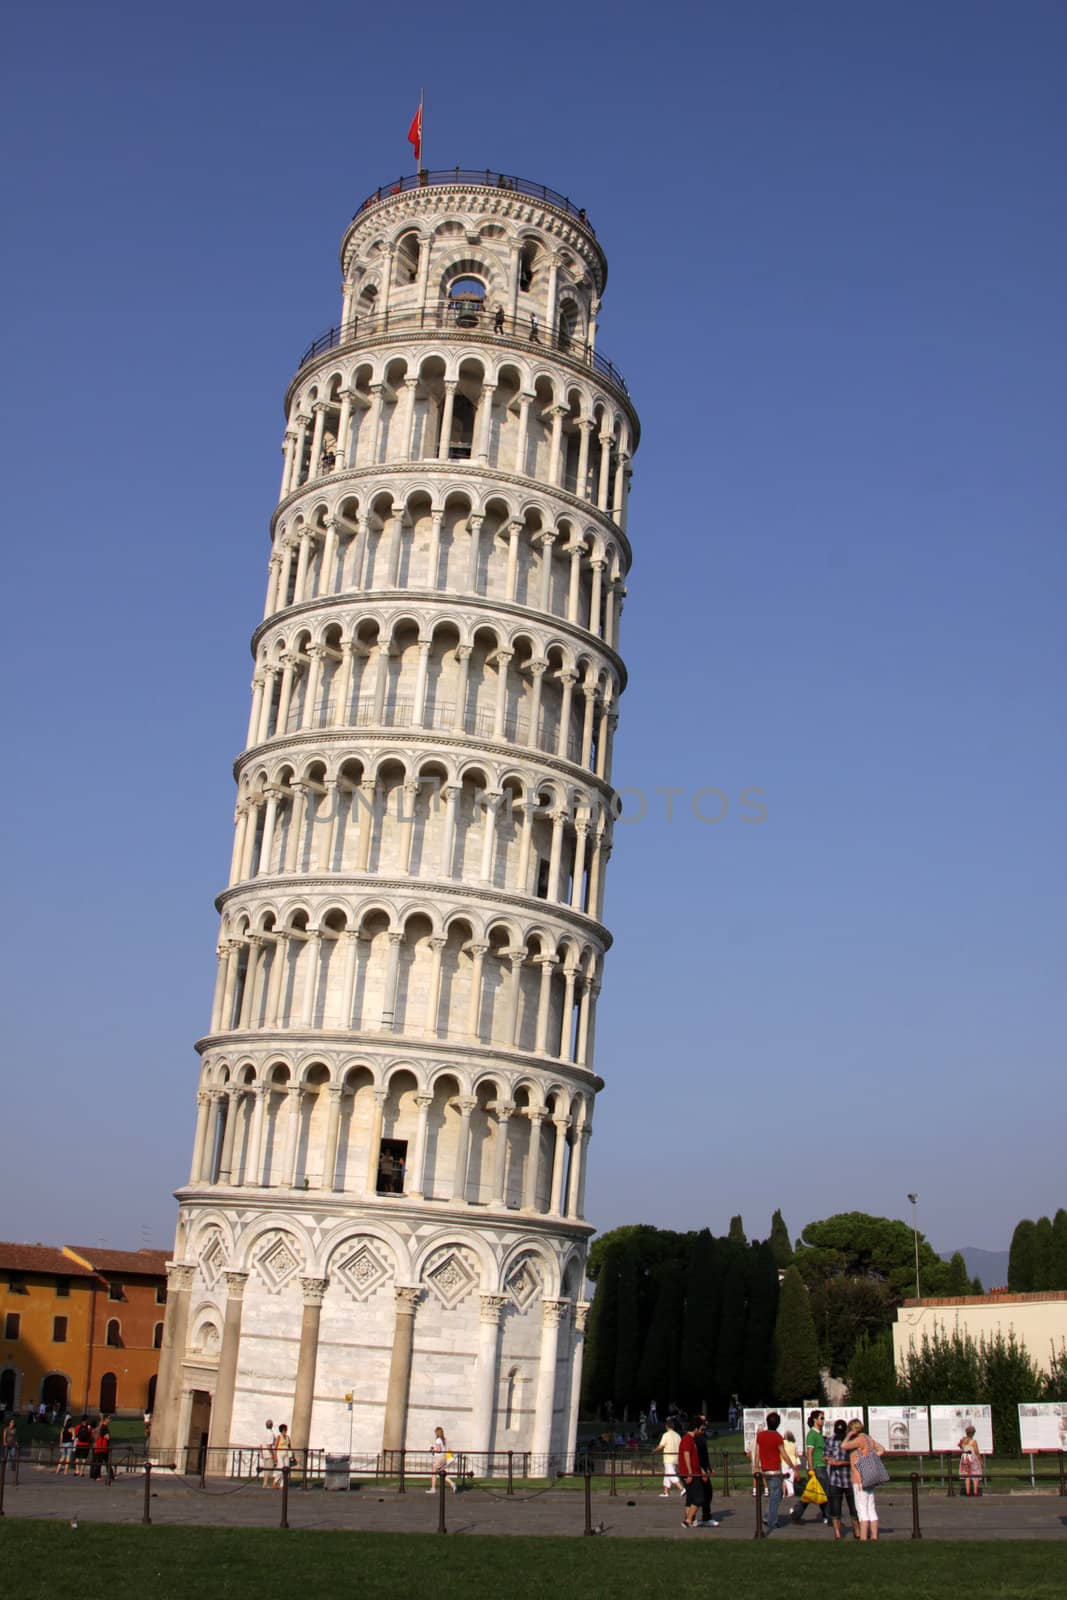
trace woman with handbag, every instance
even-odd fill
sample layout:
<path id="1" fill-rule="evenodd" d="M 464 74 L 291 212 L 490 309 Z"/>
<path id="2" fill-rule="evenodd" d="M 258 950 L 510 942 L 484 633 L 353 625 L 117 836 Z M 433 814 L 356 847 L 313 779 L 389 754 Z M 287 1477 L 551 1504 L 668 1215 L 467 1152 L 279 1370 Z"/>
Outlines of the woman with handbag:
<path id="1" fill-rule="evenodd" d="M 859 1540 L 878 1540 L 878 1516 L 874 1494 L 879 1484 L 889 1482 L 889 1475 L 881 1460 L 885 1452 L 884 1447 L 867 1434 L 860 1419 L 851 1419 L 842 1449 L 850 1458 L 852 1487 L 857 1510 Z"/>

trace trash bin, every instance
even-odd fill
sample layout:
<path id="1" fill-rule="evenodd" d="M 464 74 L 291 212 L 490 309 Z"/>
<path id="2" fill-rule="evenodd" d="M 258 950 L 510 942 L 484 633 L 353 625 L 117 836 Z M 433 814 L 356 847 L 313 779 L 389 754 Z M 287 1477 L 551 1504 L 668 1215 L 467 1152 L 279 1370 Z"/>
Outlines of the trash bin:
<path id="1" fill-rule="evenodd" d="M 351 1459 L 349 1455 L 337 1455 L 325 1454 L 324 1490 L 348 1490 L 350 1486 L 350 1467 Z"/>

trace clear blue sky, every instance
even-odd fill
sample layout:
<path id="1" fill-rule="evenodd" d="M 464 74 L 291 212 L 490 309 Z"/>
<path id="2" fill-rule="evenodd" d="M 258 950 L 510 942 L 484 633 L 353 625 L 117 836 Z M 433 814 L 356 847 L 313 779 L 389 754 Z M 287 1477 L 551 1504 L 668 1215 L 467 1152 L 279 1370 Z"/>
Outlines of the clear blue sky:
<path id="1" fill-rule="evenodd" d="M 249 633 L 261 614 L 286 386 L 304 343 L 338 316 L 340 233 L 366 192 L 412 166 L 404 135 L 424 83 L 428 164 L 486 166 L 550 183 L 586 206 L 611 260 L 601 346 L 624 370 L 644 422 L 630 519 L 635 558 L 622 635 L 631 676 L 617 742 L 616 780 L 650 793 L 648 818 L 618 832 L 605 912 L 616 936 L 600 1008 L 597 1063 L 606 1081 L 591 1149 L 590 1216 L 602 1229 L 633 1220 L 724 1230 L 734 1211 L 758 1234 L 780 1204 L 791 1228 L 843 1208 L 905 1216 L 911 1189 L 934 1244 L 1004 1247 L 1016 1220 L 1065 1203 L 1063 1025 L 1064 202 L 1064 4 L 967 0 L 497 8 L 248 4 L 21 8 L 5 22 L 3 310 L 7 669 L 5 1102 L 0 1231 L 9 1238 L 168 1244 L 191 1146 L 198 1037 L 210 1014 L 219 891 L 230 858 L 233 760 L 248 719 Z M 712 784 L 731 798 L 721 825 L 696 822 L 687 797 Z M 767 822 L 744 827 L 736 799 L 747 785 L 763 789 Z M 658 785 L 682 788 L 671 825 Z"/>

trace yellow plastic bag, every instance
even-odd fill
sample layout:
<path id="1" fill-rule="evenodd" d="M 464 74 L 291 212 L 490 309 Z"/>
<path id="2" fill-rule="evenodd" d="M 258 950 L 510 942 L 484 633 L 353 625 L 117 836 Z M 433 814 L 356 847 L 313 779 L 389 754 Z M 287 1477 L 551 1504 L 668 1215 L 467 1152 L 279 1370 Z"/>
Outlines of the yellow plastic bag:
<path id="1" fill-rule="evenodd" d="M 813 1471 L 809 1475 L 807 1484 L 801 1497 L 802 1501 L 808 1504 L 821 1506 L 826 1503 L 828 1497 L 816 1475 Z"/>

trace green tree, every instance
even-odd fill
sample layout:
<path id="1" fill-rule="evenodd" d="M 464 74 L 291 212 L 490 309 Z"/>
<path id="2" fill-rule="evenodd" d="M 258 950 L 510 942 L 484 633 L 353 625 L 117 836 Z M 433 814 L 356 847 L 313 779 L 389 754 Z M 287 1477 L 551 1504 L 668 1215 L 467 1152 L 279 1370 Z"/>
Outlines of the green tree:
<path id="1" fill-rule="evenodd" d="M 1051 1278 L 1049 1287 L 1054 1290 L 1067 1290 L 1067 1210 L 1059 1207 L 1052 1220 Z"/>
<path id="2" fill-rule="evenodd" d="M 791 1266 L 786 1271 L 782 1282 L 774 1331 L 774 1395 L 777 1400 L 786 1403 L 801 1402 L 818 1394 L 820 1383 L 818 1344 L 809 1293 L 796 1268 Z"/>
<path id="3" fill-rule="evenodd" d="M 746 1285 L 745 1252 L 735 1243 L 728 1243 L 725 1259 L 714 1365 L 716 1394 L 728 1396 L 743 1390 L 742 1369 L 745 1339 L 746 1311 Z"/>
<path id="4" fill-rule="evenodd" d="M 1041 1392 L 1043 1380 L 1042 1375 L 1029 1355 L 1017 1342 L 1014 1331 L 1010 1331 L 1007 1339 L 998 1331 L 991 1339 L 981 1339 L 979 1347 L 981 1401 L 991 1405 L 994 1437 L 998 1454 L 1018 1454 L 1020 1450 L 1018 1406 L 1031 1400 Z"/>
<path id="5" fill-rule="evenodd" d="M 970 1293 L 970 1282 L 965 1261 L 961 1253 L 957 1251 L 952 1256 L 948 1264 L 948 1271 L 946 1281 L 946 1294 L 953 1296 L 964 1296 Z"/>
<path id="6" fill-rule="evenodd" d="M 676 1394 L 688 1408 L 696 1409 L 704 1404 L 715 1391 L 714 1372 L 715 1340 L 720 1307 L 720 1275 L 715 1243 L 708 1228 L 690 1236 L 686 1264 L 685 1307 L 681 1335 L 680 1371 L 676 1382 L 667 1387 L 670 1394 Z"/>
<path id="7" fill-rule="evenodd" d="M 652 1398 L 659 1398 L 663 1404 L 676 1395 L 678 1386 L 679 1346 L 684 1317 L 685 1295 L 682 1267 L 677 1261 L 667 1260 L 661 1264 L 656 1273 L 656 1289 L 651 1317 L 638 1370 L 637 1383 L 639 1408 L 646 1408 Z"/>
<path id="8" fill-rule="evenodd" d="M 872 1336 L 864 1332 L 860 1337 L 852 1354 L 847 1374 L 848 1402 L 857 1406 L 872 1404 L 895 1404 L 898 1399 L 898 1380 L 894 1362 L 892 1335 L 888 1331 Z"/>
<path id="9" fill-rule="evenodd" d="M 776 1209 L 773 1213 L 769 1241 L 776 1265 L 780 1268 L 786 1268 L 792 1263 L 794 1254 L 788 1231 L 780 1210 Z"/>
<path id="10" fill-rule="evenodd" d="M 891 1328 L 896 1302 L 889 1287 L 883 1280 L 873 1277 L 851 1277 L 843 1275 L 815 1282 L 811 1290 L 811 1304 L 820 1346 L 821 1363 L 835 1376 L 844 1377 L 848 1372 L 853 1352 L 860 1337 L 865 1334 L 872 1338 Z"/>
<path id="11" fill-rule="evenodd" d="M 612 1393 L 616 1408 L 622 1410 L 636 1404 L 638 1391 L 637 1380 L 642 1347 L 641 1304 L 638 1241 L 622 1240 L 617 1247 L 619 1260 L 618 1279 L 619 1302 L 618 1325 Z"/>
<path id="12" fill-rule="evenodd" d="M 747 1252 L 745 1337 L 742 1363 L 740 1392 L 751 1401 L 771 1400 L 774 1380 L 774 1334 L 779 1298 L 778 1269 L 768 1242 L 750 1244 Z"/>
<path id="13" fill-rule="evenodd" d="M 1014 1292 L 1032 1292 L 1034 1287 L 1035 1267 L 1035 1223 L 1029 1219 L 1023 1219 L 1017 1224 L 1012 1237 L 1009 1251 L 1008 1288 Z"/>
<path id="14" fill-rule="evenodd" d="M 748 1244 L 741 1215 L 736 1215 L 731 1218 L 728 1233 L 728 1237 L 731 1242 L 742 1245 Z"/>
<path id="15" fill-rule="evenodd" d="M 901 1379 L 908 1400 L 918 1404 L 959 1403 L 976 1403 L 982 1401 L 982 1372 L 980 1348 L 972 1338 L 956 1329 L 950 1334 L 938 1329 L 932 1337 L 924 1333 L 920 1345 L 911 1347 L 902 1362 Z"/>
<path id="16" fill-rule="evenodd" d="M 1035 1222 L 1033 1251 L 1034 1271 L 1033 1284 L 1034 1290 L 1039 1292 L 1049 1290 L 1052 1286 L 1054 1246 L 1054 1237 L 1052 1221 L 1044 1215 Z"/>
<path id="17" fill-rule="evenodd" d="M 915 1294 L 915 1242 L 912 1227 L 906 1222 L 858 1213 L 844 1213 L 806 1225 L 793 1261 L 810 1288 L 820 1280 L 840 1275 L 875 1278 L 890 1286 L 892 1306 Z M 943 1294 L 948 1269 L 923 1235 L 919 1235 L 919 1259 L 923 1294 Z"/>
<path id="18" fill-rule="evenodd" d="M 621 1247 L 617 1243 L 601 1256 L 595 1293 L 589 1314 L 583 1367 L 582 1404 L 586 1413 L 596 1413 L 605 1402 L 613 1398 L 615 1365 L 619 1326 L 619 1286 L 618 1253 Z"/>
<path id="19" fill-rule="evenodd" d="M 970 1285 L 969 1293 L 976 1296 L 984 1295 L 985 1291 L 981 1278 L 977 1275 L 972 1278 Z"/>

